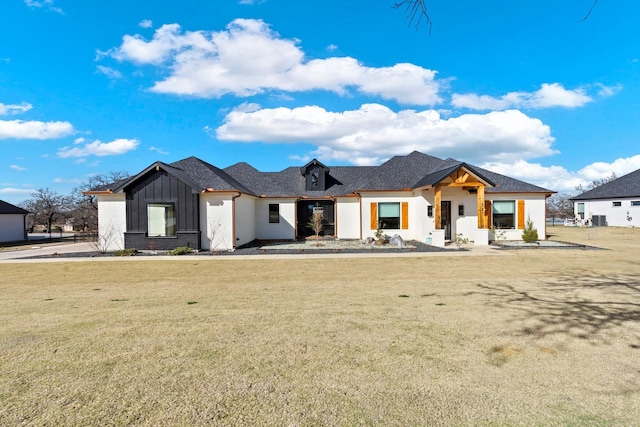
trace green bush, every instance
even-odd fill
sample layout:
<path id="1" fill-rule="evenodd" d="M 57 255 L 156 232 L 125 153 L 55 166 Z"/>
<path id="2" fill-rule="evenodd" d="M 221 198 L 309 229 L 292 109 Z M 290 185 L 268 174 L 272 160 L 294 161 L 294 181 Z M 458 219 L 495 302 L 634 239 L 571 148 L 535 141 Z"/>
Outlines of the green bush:
<path id="1" fill-rule="evenodd" d="M 194 251 L 192 248 L 188 247 L 176 247 L 176 248 L 172 250 L 169 254 L 173 256 L 178 255 L 184 255 L 193 253 Z"/>
<path id="2" fill-rule="evenodd" d="M 533 243 L 538 241 L 538 234 L 537 230 L 534 226 L 532 221 L 529 217 L 526 222 L 524 230 L 522 236 L 523 241 L 527 243 Z"/>
<path id="3" fill-rule="evenodd" d="M 126 249 L 118 250 L 114 251 L 113 255 L 116 256 L 134 256 L 138 251 L 134 248 L 128 248 L 130 249 Z"/>

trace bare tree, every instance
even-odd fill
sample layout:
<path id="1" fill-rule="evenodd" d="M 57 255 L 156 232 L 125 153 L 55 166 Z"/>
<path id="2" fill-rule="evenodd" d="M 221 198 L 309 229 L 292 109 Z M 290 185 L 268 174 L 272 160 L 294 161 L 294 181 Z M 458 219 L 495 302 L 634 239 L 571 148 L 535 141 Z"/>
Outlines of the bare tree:
<path id="1" fill-rule="evenodd" d="M 97 213 L 98 211 L 97 196 L 83 193 L 100 187 L 104 187 L 115 184 L 129 176 L 127 172 L 121 171 L 113 171 L 106 174 L 101 174 L 93 175 L 88 178 L 77 187 L 73 189 L 71 194 L 72 208 L 69 215 L 74 224 L 74 228 L 82 230 L 84 232 L 97 229 L 98 217 Z"/>
<path id="2" fill-rule="evenodd" d="M 315 234 L 316 239 L 317 243 L 319 238 L 319 234 L 323 228 L 324 214 L 322 210 L 316 210 L 312 215 L 307 226 L 313 230 Z"/>
<path id="3" fill-rule="evenodd" d="M 61 220 L 65 218 L 65 213 L 69 211 L 70 199 L 68 196 L 63 196 L 47 188 L 40 188 L 33 192 L 32 197 L 23 203 L 23 207 L 30 212 L 28 220 L 30 224 L 30 228 L 38 224 L 45 225 L 47 233 L 51 233 L 53 223 L 57 220 Z"/>
<path id="4" fill-rule="evenodd" d="M 574 214 L 574 208 L 573 203 L 570 199 L 572 196 L 566 193 L 557 193 L 550 196 L 547 200 L 547 214 L 554 219 L 556 218 L 573 218 Z"/>
<path id="5" fill-rule="evenodd" d="M 407 15 L 410 24 L 415 22 L 416 29 L 418 29 L 422 20 L 423 20 L 429 25 L 429 32 L 431 32 L 432 25 L 432 21 L 427 9 L 427 0 L 401 0 L 393 5 L 393 8 L 398 9 L 403 9 Z M 590 8 L 585 15 L 580 21 L 585 21 L 591 15 L 599 0 L 594 0 Z"/>
<path id="6" fill-rule="evenodd" d="M 594 180 L 590 183 L 588 184 L 588 188 L 585 189 L 582 184 L 580 184 L 574 188 L 579 193 L 594 189 L 598 187 L 614 180 L 618 178 L 614 171 L 610 176 L 603 178 L 599 180 Z"/>

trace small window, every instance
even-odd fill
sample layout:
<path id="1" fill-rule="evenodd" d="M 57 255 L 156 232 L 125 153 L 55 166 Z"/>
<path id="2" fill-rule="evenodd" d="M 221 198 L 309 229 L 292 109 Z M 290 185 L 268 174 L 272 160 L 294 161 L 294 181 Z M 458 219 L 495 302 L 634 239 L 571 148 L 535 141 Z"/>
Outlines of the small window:
<path id="1" fill-rule="evenodd" d="M 464 212 L 464 205 L 459 205 L 458 208 L 458 214 L 459 216 L 463 216 L 465 215 Z"/>
<path id="2" fill-rule="evenodd" d="M 269 223 L 279 223 L 280 221 L 279 208 L 279 204 L 269 204 Z"/>
<path id="3" fill-rule="evenodd" d="M 427 209 L 427 216 L 431 218 L 432 216 L 433 218 L 433 206 L 428 206 Z"/>
<path id="4" fill-rule="evenodd" d="M 612 206 L 615 207 L 620 207 L 622 206 L 622 202 L 620 201 L 614 201 L 613 203 L 612 201 Z"/>
<path id="5" fill-rule="evenodd" d="M 640 206 L 640 200 L 636 201 L 631 201 L 631 206 Z"/>
<path id="6" fill-rule="evenodd" d="M 378 203 L 378 223 L 380 229 L 400 229 L 400 203 Z"/>
<path id="7" fill-rule="evenodd" d="M 148 216 L 148 237 L 157 237 L 176 236 L 176 225 L 175 208 L 173 203 L 149 203 L 147 212 Z"/>
<path id="8" fill-rule="evenodd" d="M 493 209 L 493 226 L 498 229 L 515 229 L 515 201 L 493 201 L 492 205 Z"/>

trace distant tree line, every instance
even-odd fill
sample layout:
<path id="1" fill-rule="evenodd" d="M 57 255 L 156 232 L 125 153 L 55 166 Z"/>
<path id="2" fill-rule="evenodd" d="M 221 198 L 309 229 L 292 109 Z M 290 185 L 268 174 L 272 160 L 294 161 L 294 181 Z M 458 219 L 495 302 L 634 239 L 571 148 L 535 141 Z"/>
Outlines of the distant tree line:
<path id="1" fill-rule="evenodd" d="M 51 233 L 54 226 L 68 223 L 72 225 L 74 231 L 85 232 L 96 231 L 98 227 L 98 205 L 96 196 L 83 194 L 86 191 L 124 179 L 130 175 L 123 171 L 117 171 L 104 174 L 92 175 L 66 196 L 48 188 L 40 188 L 34 191 L 31 197 L 20 204 L 21 207 L 30 212 L 27 216 L 27 226 L 29 232 L 33 232 L 36 227 L 43 227 L 46 232 Z"/>
<path id="2" fill-rule="evenodd" d="M 585 187 L 581 184 L 575 187 L 575 192 L 571 193 L 558 193 L 554 194 L 547 199 L 547 216 L 553 218 L 574 218 L 574 207 L 571 198 L 576 196 L 586 191 L 590 190 L 617 179 L 616 173 L 612 173 L 611 175 L 599 180 L 594 180 Z"/>

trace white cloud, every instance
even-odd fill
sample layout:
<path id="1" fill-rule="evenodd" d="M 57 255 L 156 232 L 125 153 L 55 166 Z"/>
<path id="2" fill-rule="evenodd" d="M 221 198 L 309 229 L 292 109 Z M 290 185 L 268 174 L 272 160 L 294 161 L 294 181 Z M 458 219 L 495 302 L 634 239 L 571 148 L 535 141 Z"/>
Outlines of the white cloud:
<path id="1" fill-rule="evenodd" d="M 70 178 L 72 179 L 66 178 L 57 177 L 52 180 L 56 183 L 67 184 L 77 184 L 82 183 L 82 180 L 78 178 Z"/>
<path id="2" fill-rule="evenodd" d="M 153 26 L 153 22 L 152 21 L 148 19 L 143 19 L 138 25 L 142 28 L 150 28 Z"/>
<path id="3" fill-rule="evenodd" d="M 618 177 L 640 169 L 640 155 L 636 155 L 628 158 L 619 158 L 610 163 L 600 162 L 596 162 L 584 167 L 577 172 L 589 182 L 596 180 L 599 180 L 610 177 L 614 173 Z"/>
<path id="4" fill-rule="evenodd" d="M 99 73 L 104 75 L 108 77 L 109 78 L 114 80 L 123 78 L 123 76 L 121 72 L 110 67 L 109 67 L 98 65 L 96 68 Z"/>
<path id="5" fill-rule="evenodd" d="M 0 120 L 0 139 L 35 139 L 40 140 L 61 138 L 73 134 L 75 131 L 72 125 L 68 122 L 56 121 L 50 122 L 11 120 L 13 121 Z"/>
<path id="6" fill-rule="evenodd" d="M 61 158 L 78 157 L 120 155 L 126 153 L 135 149 L 138 145 L 139 141 L 135 139 L 117 139 L 110 142 L 104 143 L 98 140 L 88 143 L 81 147 L 63 147 L 58 151 L 57 156 Z"/>
<path id="7" fill-rule="evenodd" d="M 403 63 L 381 68 L 367 67 L 352 57 L 335 57 L 307 60 L 297 40 L 282 38 L 261 20 L 237 19 L 228 25 L 226 30 L 217 32 L 199 31 L 183 32 L 178 24 L 167 24 L 157 29 L 152 39 L 148 41 L 140 35 L 124 35 L 121 46 L 109 50 L 106 54 L 120 61 L 168 67 L 171 75 L 154 84 L 151 90 L 157 92 L 208 98 L 220 97 L 226 94 L 244 97 L 268 91 L 297 92 L 315 90 L 324 90 L 346 95 L 353 91 L 407 104 L 422 105 L 432 105 L 442 101 L 439 93 L 442 83 L 435 79 L 436 72 L 416 65 Z M 104 56 L 104 52 L 98 52 L 99 58 Z"/>
<path id="8" fill-rule="evenodd" d="M 598 83 L 594 85 L 599 88 L 598 91 L 598 96 L 603 97 L 607 97 L 615 95 L 621 91 L 622 89 L 622 85 L 606 86 L 602 84 Z"/>
<path id="9" fill-rule="evenodd" d="M 24 0 L 24 2 L 28 7 L 33 8 L 43 8 L 60 14 L 64 14 L 62 8 L 55 6 L 53 0 Z"/>
<path id="10" fill-rule="evenodd" d="M 244 142 L 289 143 L 305 142 L 317 146 L 315 154 L 325 159 L 345 161 L 355 164 L 375 164 L 383 159 L 417 150 L 438 156 L 459 158 L 472 163 L 489 162 L 509 162 L 546 156 L 557 153 L 551 146 L 554 140 L 547 125 L 516 110 L 478 114 L 467 114 L 452 118 L 444 119 L 434 110 L 402 110 L 397 113 L 380 104 L 364 104 L 357 110 L 341 112 L 330 112 L 318 106 L 309 106 L 294 108 L 256 109 L 255 105 L 248 109 L 246 105 L 229 113 L 221 126 L 216 129 L 216 137 L 221 140 Z"/>
<path id="11" fill-rule="evenodd" d="M 4 197 L 2 198 L 10 203 L 17 203 L 20 198 L 27 198 L 31 196 L 35 190 L 32 188 L 21 188 L 9 187 L 0 188 L 0 194 L 4 196 L 12 196 L 11 200 L 7 200 L 9 199 Z"/>
<path id="12" fill-rule="evenodd" d="M 24 102 L 20 104 L 6 104 L 0 103 L 0 115 L 9 115 L 20 114 L 30 110 L 34 107 L 29 103 Z"/>
<path id="13" fill-rule="evenodd" d="M 594 100 L 587 94 L 585 88 L 579 88 L 571 90 L 567 90 L 560 83 L 544 83 L 539 90 L 532 92 L 511 92 L 499 98 L 486 95 L 468 94 L 452 94 L 452 105 L 461 108 L 467 108 L 477 110 L 503 110 L 513 108 L 523 108 L 532 109 L 556 107 L 560 107 L 573 108 L 582 106 Z"/>
<path id="14" fill-rule="evenodd" d="M 514 162 L 493 162 L 480 165 L 481 167 L 552 190 L 564 193 L 576 193 L 576 187 L 588 188 L 591 182 L 607 178 L 614 174 L 619 177 L 640 169 L 640 154 L 630 157 L 617 159 L 610 163 L 596 162 L 588 165 L 577 171 L 570 171 L 563 167 L 555 165 L 549 166 L 544 166 L 538 163 L 532 163 L 521 159 Z"/>
<path id="15" fill-rule="evenodd" d="M 149 148 L 149 151 L 154 151 L 162 155 L 166 155 L 170 153 L 154 146 L 153 146 Z"/>
<path id="16" fill-rule="evenodd" d="M 23 171 L 27 170 L 27 169 L 18 165 L 14 164 L 13 164 L 9 166 L 11 169 L 18 171 Z"/>

